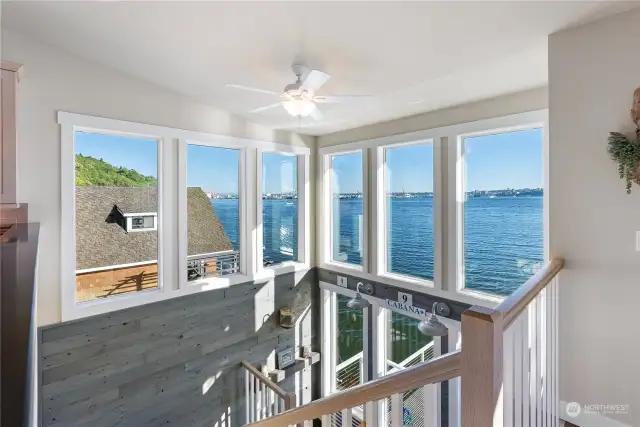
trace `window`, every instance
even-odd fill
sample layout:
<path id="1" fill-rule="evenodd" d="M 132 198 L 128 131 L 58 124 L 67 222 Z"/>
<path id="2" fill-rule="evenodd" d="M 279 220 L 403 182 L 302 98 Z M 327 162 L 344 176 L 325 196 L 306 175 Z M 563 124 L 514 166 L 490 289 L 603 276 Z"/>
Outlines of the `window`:
<path id="1" fill-rule="evenodd" d="M 384 205 L 385 253 L 386 272 L 391 273 L 413 276 L 432 281 L 434 277 L 434 237 L 433 150 L 432 144 L 419 144 L 384 148 Z"/>
<path id="2" fill-rule="evenodd" d="M 463 214 L 464 288 L 499 295 L 508 295 L 521 285 L 540 268 L 544 260 L 543 191 L 543 129 L 536 128 L 526 130 L 467 137 L 462 140 L 464 199 Z"/>
<path id="3" fill-rule="evenodd" d="M 75 135 L 75 253 L 76 285 L 75 298 L 77 302 L 109 298 L 125 294 L 158 289 L 158 252 L 159 248 L 156 218 L 158 210 L 158 144 L 157 140 L 118 136 L 108 134 L 77 131 Z M 148 212 L 154 214 L 139 216 L 136 212 Z M 133 231 L 146 231 L 143 233 L 130 233 Z"/>
<path id="4" fill-rule="evenodd" d="M 269 266 L 279 264 L 288 261 L 298 261 L 298 157 L 274 153 L 263 153 L 262 158 L 262 224 L 263 266 Z"/>
<path id="5" fill-rule="evenodd" d="M 343 263 L 362 265 L 364 244 L 363 238 L 364 228 L 363 205 L 363 162 L 361 153 L 351 153 L 330 156 L 331 184 L 330 182 L 331 212 L 331 260 Z"/>
<path id="6" fill-rule="evenodd" d="M 187 163 L 186 167 L 187 181 L 186 201 L 187 211 L 187 281 L 193 281 L 236 274 L 240 271 L 240 249 L 241 243 L 240 226 L 240 190 L 239 186 L 240 168 L 240 150 L 193 144 L 187 144 Z"/>
<path id="7" fill-rule="evenodd" d="M 58 112 L 58 122 L 61 127 L 61 288 L 61 312 L 63 321 L 104 313 L 192 293 L 225 287 L 309 268 L 310 254 L 310 148 L 211 134 L 63 112 Z M 261 269 L 263 248 L 265 261 L 274 264 L 297 261 L 281 268 L 267 270 Z M 265 188 L 266 210 L 262 213 L 262 184 Z M 264 235 L 256 233 L 263 219 L 266 225 Z"/>
<path id="8" fill-rule="evenodd" d="M 143 231 L 156 229 L 156 219 L 155 215 L 149 215 L 145 216 L 134 216 L 130 217 L 130 225 L 128 225 L 128 231 Z"/>

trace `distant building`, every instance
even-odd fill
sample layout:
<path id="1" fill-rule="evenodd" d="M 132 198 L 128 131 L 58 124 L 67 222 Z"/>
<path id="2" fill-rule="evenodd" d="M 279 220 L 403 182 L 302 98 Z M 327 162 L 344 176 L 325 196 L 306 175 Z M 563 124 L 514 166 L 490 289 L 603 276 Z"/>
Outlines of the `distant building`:
<path id="1" fill-rule="evenodd" d="M 157 189 L 148 187 L 120 187 L 76 186 L 76 268 L 79 272 L 76 279 L 78 300 L 88 299 L 120 293 L 157 287 L 157 272 L 158 244 L 157 231 L 159 223 Z M 188 232 L 188 255 L 207 254 L 224 251 L 231 251 L 233 247 L 219 220 L 209 199 L 200 187 L 187 188 Z"/>

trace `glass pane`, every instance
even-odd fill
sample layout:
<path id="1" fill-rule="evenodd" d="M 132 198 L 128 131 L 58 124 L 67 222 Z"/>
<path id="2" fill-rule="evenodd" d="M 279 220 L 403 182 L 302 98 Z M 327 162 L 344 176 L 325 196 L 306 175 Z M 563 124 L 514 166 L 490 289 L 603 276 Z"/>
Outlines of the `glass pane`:
<path id="1" fill-rule="evenodd" d="M 343 155 L 331 156 L 332 184 L 332 260 L 342 262 L 362 265 L 363 245 L 363 211 L 362 158 L 361 152 Z"/>
<path id="2" fill-rule="evenodd" d="M 157 179 L 158 175 L 158 141 L 83 132 L 75 132 L 76 233 L 76 300 L 80 302 L 158 288 L 158 253 L 157 230 L 128 233 L 126 214 L 158 211 Z"/>
<path id="3" fill-rule="evenodd" d="M 464 229 L 464 271 L 466 288 L 500 295 L 508 295 L 520 286 L 542 266 L 544 255 L 543 205 L 543 129 L 534 129 L 514 132 L 466 138 L 464 142 L 465 178 Z"/>
<path id="4" fill-rule="evenodd" d="M 188 144 L 187 149 L 187 210 L 188 246 L 187 279 L 191 281 L 213 277 L 218 277 L 238 273 L 240 266 L 240 225 L 239 202 L 239 150 Z"/>
<path id="5" fill-rule="evenodd" d="M 363 310 L 349 308 L 346 303 L 352 298 L 338 294 L 337 296 L 338 322 L 337 339 L 336 386 L 338 390 L 352 387 L 361 383 L 363 375 Z"/>
<path id="6" fill-rule="evenodd" d="M 266 153 L 263 156 L 262 178 L 263 186 L 263 213 L 262 217 L 263 233 L 263 265 L 267 266 L 281 263 L 287 261 L 298 261 L 298 236 L 297 157 L 278 154 Z"/>
<path id="7" fill-rule="evenodd" d="M 433 280 L 434 251 L 433 220 L 433 148 L 431 144 L 419 145 L 385 149 L 386 234 L 387 244 L 387 271 L 407 275 Z"/>
<path id="8" fill-rule="evenodd" d="M 152 216 L 145 216 L 143 220 L 143 228 L 153 228 L 154 226 L 154 217 Z"/>

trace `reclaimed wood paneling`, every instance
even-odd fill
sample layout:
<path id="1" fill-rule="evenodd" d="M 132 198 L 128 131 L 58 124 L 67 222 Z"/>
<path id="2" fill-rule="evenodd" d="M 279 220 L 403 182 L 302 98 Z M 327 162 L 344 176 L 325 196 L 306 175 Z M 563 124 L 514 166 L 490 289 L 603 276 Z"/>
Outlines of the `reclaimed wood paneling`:
<path id="1" fill-rule="evenodd" d="M 273 367 L 276 352 L 291 346 L 307 345 L 318 351 L 317 284 L 314 270 L 284 275 L 266 283 L 248 283 L 64 323 L 41 328 L 40 367 L 41 425 L 46 427 L 168 426 L 239 426 L 244 424 L 244 374 L 239 362 L 246 360 L 257 365 L 267 364 Z M 311 371 L 314 367 L 283 380 L 281 387 L 298 395 L 299 404 L 310 402 L 314 392 Z M 277 310 L 284 306 L 291 306 L 299 317 L 298 327 L 289 330 L 277 326 Z"/>

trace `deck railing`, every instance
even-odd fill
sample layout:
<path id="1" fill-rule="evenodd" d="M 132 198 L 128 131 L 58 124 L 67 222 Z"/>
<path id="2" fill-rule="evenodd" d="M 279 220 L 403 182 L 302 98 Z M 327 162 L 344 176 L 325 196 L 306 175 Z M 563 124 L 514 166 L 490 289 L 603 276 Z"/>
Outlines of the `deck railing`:
<path id="1" fill-rule="evenodd" d="M 564 265 L 564 260 L 555 258 L 495 309 L 474 306 L 462 314 L 462 349 L 390 374 L 381 378 L 340 391 L 326 397 L 250 425 L 262 427 L 276 427 L 289 426 L 316 419 L 323 419 L 323 425 L 330 425 L 329 415 L 339 413 L 342 426 L 351 427 L 353 423 L 353 408 L 359 407 L 372 408 L 372 402 L 389 399 L 393 408 L 389 422 L 391 427 L 403 427 L 403 393 L 455 378 L 461 376 L 461 427 L 559 427 L 557 382 L 558 378 L 558 289 L 557 276 Z M 434 410 L 425 399 L 423 411 Z"/>
<path id="2" fill-rule="evenodd" d="M 188 281 L 212 277 L 219 277 L 238 273 L 240 268 L 240 255 L 238 251 L 231 250 L 211 253 L 192 255 L 188 256 L 187 261 L 187 267 Z"/>

